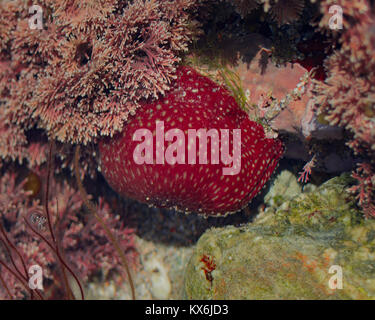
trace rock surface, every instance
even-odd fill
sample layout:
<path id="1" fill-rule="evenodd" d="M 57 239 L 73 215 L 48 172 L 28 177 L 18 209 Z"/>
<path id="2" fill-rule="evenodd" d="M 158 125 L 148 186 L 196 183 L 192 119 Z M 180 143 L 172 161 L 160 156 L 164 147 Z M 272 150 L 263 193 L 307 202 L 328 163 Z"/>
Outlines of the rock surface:
<path id="1" fill-rule="evenodd" d="M 135 286 L 137 300 L 180 299 L 183 291 L 183 279 L 182 275 L 192 253 L 192 247 L 181 247 L 171 246 L 144 240 L 136 236 L 136 242 L 140 258 L 140 262 L 136 270 L 132 270 L 132 273 Z M 86 295 L 88 300 L 129 300 L 132 298 L 129 284 L 123 280 L 121 276 L 117 274 L 111 280 L 107 281 L 97 279 L 89 284 L 86 288 Z"/>
<path id="2" fill-rule="evenodd" d="M 255 221 L 240 228 L 231 227 L 211 229 L 201 237 L 186 270 L 185 279 L 185 297 L 189 299 L 375 299 L 375 221 L 364 220 L 355 207 L 353 199 L 344 191 L 352 181 L 348 174 L 331 180 L 307 193 L 294 189 L 298 195 L 291 200 L 281 194 L 270 194 L 268 198 L 268 207 L 260 213 Z M 338 269 L 342 269 L 342 290 L 335 286 L 341 285 Z M 208 260 L 212 262 L 210 266 L 203 262 Z"/>

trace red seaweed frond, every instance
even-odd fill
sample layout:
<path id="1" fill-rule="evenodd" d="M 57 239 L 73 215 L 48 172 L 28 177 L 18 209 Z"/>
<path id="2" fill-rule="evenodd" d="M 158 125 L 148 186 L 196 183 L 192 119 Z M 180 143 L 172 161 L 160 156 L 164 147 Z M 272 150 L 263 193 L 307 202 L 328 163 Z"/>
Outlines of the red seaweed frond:
<path id="1" fill-rule="evenodd" d="M 213 280 L 212 273 L 216 268 L 216 265 L 213 257 L 210 257 L 204 254 L 201 259 L 200 262 L 203 262 L 204 266 L 204 267 L 200 268 L 203 270 L 207 281 L 209 281 L 211 285 Z"/>
<path id="2" fill-rule="evenodd" d="M 356 172 L 354 172 L 352 176 L 358 181 L 358 184 L 349 189 L 350 192 L 357 194 L 358 204 L 363 208 L 364 212 L 366 218 L 371 218 L 369 217 L 375 218 L 375 205 L 374 207 L 375 199 L 375 192 L 374 194 L 375 186 L 375 175 L 374 171 L 372 167 L 369 163 L 361 163 L 358 167 Z"/>
<path id="3" fill-rule="evenodd" d="M 312 170 L 315 166 L 316 162 L 316 155 L 314 155 L 310 161 L 306 163 L 304 167 L 302 172 L 299 172 L 300 177 L 299 175 L 298 182 L 308 183 Z"/>
<path id="4" fill-rule="evenodd" d="M 94 218 L 96 219 L 96 221 L 104 231 L 105 234 L 115 250 L 118 256 L 118 258 L 124 269 L 126 273 L 129 283 L 131 289 L 132 299 L 135 300 L 136 298 L 135 292 L 135 288 L 132 275 L 131 275 L 129 263 L 127 258 L 123 250 L 124 248 L 120 243 L 119 238 L 116 233 L 113 232 L 110 227 L 106 222 L 104 218 L 100 215 L 98 210 L 94 204 L 90 201 L 88 196 L 83 186 L 82 180 L 79 171 L 79 163 L 80 147 L 77 145 L 75 153 L 75 174 L 76 180 L 80 194 L 86 207 Z"/>
<path id="5" fill-rule="evenodd" d="M 32 191 L 27 191 L 27 180 L 20 181 L 20 177 L 10 170 L 0 178 L 0 299 L 53 299 L 70 298 L 63 280 L 63 269 L 69 279 L 72 272 L 83 281 L 87 282 L 95 273 L 102 272 L 104 278 L 120 270 L 120 263 L 116 257 L 116 253 L 113 247 L 109 242 L 100 224 L 93 218 L 83 214 L 83 204 L 78 191 L 65 181 L 57 181 L 55 176 L 51 175 L 49 185 L 48 208 L 51 224 L 55 238 L 55 243 L 50 232 L 46 212 L 46 207 L 39 199 L 32 196 Z M 135 266 L 137 257 L 134 248 L 134 230 L 125 227 L 119 216 L 113 214 L 107 201 L 99 196 L 98 205 L 98 213 L 104 222 L 116 236 L 131 266 Z M 38 292 L 29 288 L 29 276 L 28 271 L 31 265 L 37 265 L 41 267 L 43 272 L 43 283 L 44 291 Z M 41 181 L 46 181 L 46 172 L 41 168 L 38 172 Z M 61 263 L 56 254 L 56 247 L 65 265 Z M 45 193 L 46 184 L 41 187 Z"/>
<path id="6" fill-rule="evenodd" d="M 323 18 L 320 24 L 321 28 L 327 27 L 330 16 L 329 7 L 334 4 L 342 7 L 344 15 L 344 27 L 339 39 L 340 48 L 325 60 L 325 67 L 327 74 L 325 81 L 313 81 L 313 91 L 316 104 L 315 111 L 319 114 L 324 114 L 325 118 L 331 125 L 343 127 L 354 136 L 348 144 L 357 154 L 361 154 L 370 163 L 363 163 L 353 175 L 359 182 L 358 186 L 351 188 L 351 190 L 357 192 L 359 203 L 362 207 L 366 217 L 374 216 L 375 199 L 369 186 L 373 183 L 373 170 L 375 154 L 375 25 L 375 15 L 368 0 L 353 1 L 347 0 L 334 1 L 330 0 L 321 1 L 321 10 Z"/>

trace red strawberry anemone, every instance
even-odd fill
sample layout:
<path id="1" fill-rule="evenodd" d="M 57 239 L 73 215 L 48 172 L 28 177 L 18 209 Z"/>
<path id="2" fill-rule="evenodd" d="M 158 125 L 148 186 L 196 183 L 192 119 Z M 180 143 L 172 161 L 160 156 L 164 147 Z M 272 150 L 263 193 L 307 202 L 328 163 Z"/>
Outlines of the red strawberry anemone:
<path id="1" fill-rule="evenodd" d="M 112 188 L 120 194 L 151 205 L 174 208 L 180 211 L 191 212 L 214 216 L 235 212 L 243 208 L 262 188 L 274 170 L 283 152 L 281 140 L 265 138 L 263 127 L 259 124 L 250 120 L 227 90 L 188 67 L 180 67 L 177 71 L 177 79 L 168 93 L 159 100 L 145 103 L 129 120 L 122 132 L 112 139 L 106 139 L 100 142 L 101 168 L 104 176 Z"/>

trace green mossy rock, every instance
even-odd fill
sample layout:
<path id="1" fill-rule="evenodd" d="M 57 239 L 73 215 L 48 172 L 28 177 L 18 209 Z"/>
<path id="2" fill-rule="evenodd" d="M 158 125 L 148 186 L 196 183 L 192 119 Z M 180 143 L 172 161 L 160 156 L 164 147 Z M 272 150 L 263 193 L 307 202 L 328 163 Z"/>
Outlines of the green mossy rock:
<path id="1" fill-rule="evenodd" d="M 202 236 L 188 265 L 185 276 L 185 298 L 192 299 L 375 299 L 375 220 L 364 220 L 355 205 L 355 201 L 346 191 L 347 186 L 351 184 L 352 180 L 349 175 L 343 175 L 327 182 L 309 193 L 300 193 L 291 200 L 287 200 L 279 206 L 271 205 L 257 217 L 254 222 L 240 228 L 231 227 L 211 229 Z M 342 270 L 342 289 L 332 289 L 332 282 L 338 274 L 335 270 L 329 273 L 331 266 L 339 266 Z M 209 269 L 202 260 L 203 256 L 214 261 L 215 269 L 206 276 L 203 268 Z M 281 194 L 274 194 L 277 199 L 271 203 L 280 203 Z"/>

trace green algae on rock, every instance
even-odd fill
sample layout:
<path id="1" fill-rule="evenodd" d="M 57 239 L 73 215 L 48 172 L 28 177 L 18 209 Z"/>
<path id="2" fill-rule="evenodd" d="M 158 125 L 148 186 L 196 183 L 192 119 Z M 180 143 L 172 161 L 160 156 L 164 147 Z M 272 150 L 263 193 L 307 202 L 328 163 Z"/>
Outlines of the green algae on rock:
<path id="1" fill-rule="evenodd" d="M 349 175 L 334 178 L 309 193 L 303 193 L 286 202 L 280 207 L 271 206 L 261 213 L 254 222 L 239 228 L 231 227 L 211 229 L 202 236 L 188 265 L 185 276 L 185 297 L 189 299 L 375 299 L 375 221 L 365 220 L 355 206 L 355 202 L 344 189 L 353 182 Z M 329 272 L 332 266 L 342 267 L 342 289 L 332 289 L 332 279 L 338 274 Z M 208 259 L 213 262 L 214 270 L 208 270 L 204 262 Z"/>
<path id="2" fill-rule="evenodd" d="M 279 206 L 286 202 L 287 200 L 291 200 L 298 195 L 302 193 L 302 187 L 300 183 L 298 183 L 296 176 L 292 172 L 287 170 L 283 170 L 272 179 L 272 187 L 268 191 L 264 198 L 265 205 L 274 207 Z M 308 188 L 314 185 L 308 184 Z"/>

